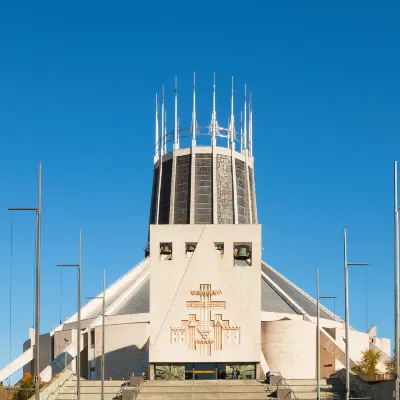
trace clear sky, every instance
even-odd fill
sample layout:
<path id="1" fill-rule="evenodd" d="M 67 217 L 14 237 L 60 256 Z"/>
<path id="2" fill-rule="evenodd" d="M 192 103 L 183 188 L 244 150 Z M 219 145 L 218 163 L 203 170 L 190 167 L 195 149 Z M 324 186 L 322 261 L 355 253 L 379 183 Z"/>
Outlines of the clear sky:
<path id="1" fill-rule="evenodd" d="M 189 126 L 193 71 L 197 74 L 199 124 L 206 125 L 211 119 L 212 72 L 217 74 L 217 113 L 220 124 L 226 125 L 229 114 L 229 88 L 232 74 L 236 83 L 236 114 L 240 113 L 244 82 L 253 94 L 255 171 L 259 220 L 263 227 L 263 259 L 309 293 L 315 295 L 315 269 L 320 268 L 321 295 L 337 296 L 336 313 L 344 318 L 343 227 L 348 229 L 348 260 L 369 262 L 366 304 L 365 272 L 361 269 L 350 270 L 350 323 L 361 331 L 376 323 L 379 335 L 393 338 L 393 161 L 400 158 L 400 109 L 399 2 L 393 1 L 235 1 L 76 1 L 61 2 L 47 1 L 3 1 L 0 16 L 0 171 L 1 181 L 0 214 L 1 321 L 0 338 L 0 369 L 9 359 L 10 268 L 12 264 L 12 357 L 18 355 L 32 325 L 35 213 L 13 213 L 13 255 L 11 264 L 11 218 L 7 207 L 36 207 L 38 161 L 43 160 L 42 289 L 42 333 L 49 330 L 76 310 L 75 271 L 64 271 L 62 304 L 60 274 L 55 263 L 77 263 L 78 230 L 83 229 L 83 296 L 95 296 L 102 288 L 102 269 L 106 267 L 109 284 L 142 259 L 147 237 L 154 142 L 154 96 L 165 82 L 169 126 L 172 130 L 173 78 L 178 75 L 180 126 Z M 325 303 L 333 309 L 332 300 Z"/>

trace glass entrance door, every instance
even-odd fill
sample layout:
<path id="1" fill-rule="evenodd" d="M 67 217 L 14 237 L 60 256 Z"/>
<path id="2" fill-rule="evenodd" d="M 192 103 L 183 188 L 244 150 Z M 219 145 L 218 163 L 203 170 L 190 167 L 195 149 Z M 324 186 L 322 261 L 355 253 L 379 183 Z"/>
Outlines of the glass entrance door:
<path id="1" fill-rule="evenodd" d="M 226 375 L 226 364 L 214 363 L 196 363 L 192 364 L 185 364 L 185 380 L 191 379 L 198 380 L 206 380 L 225 379 Z"/>

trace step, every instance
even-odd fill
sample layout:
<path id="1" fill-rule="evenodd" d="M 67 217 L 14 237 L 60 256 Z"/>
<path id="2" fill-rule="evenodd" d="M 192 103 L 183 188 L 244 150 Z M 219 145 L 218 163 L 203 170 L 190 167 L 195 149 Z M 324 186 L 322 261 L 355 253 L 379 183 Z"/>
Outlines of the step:
<path id="1" fill-rule="evenodd" d="M 320 399 L 323 400 L 344 400 L 345 398 L 344 394 L 326 393 L 321 393 L 321 395 Z M 316 392 L 315 394 L 308 394 L 302 393 L 304 394 L 299 394 L 295 393 L 296 399 L 301 400 L 316 400 L 317 398 Z"/>
<path id="2" fill-rule="evenodd" d="M 232 393 L 265 393 L 266 390 L 261 386 L 233 386 L 197 386 L 192 386 L 161 387 L 147 386 L 143 386 L 141 389 L 141 393 L 223 393 L 227 392 Z"/>
<path id="3" fill-rule="evenodd" d="M 285 382 L 290 386 L 294 385 L 301 386 L 305 385 L 306 386 L 316 386 L 317 384 L 317 380 L 315 379 L 284 379 L 284 383 Z M 320 385 L 326 385 L 328 384 L 326 379 L 321 379 L 320 381 Z"/>
<path id="4" fill-rule="evenodd" d="M 316 392 L 318 387 L 309 385 L 300 386 L 294 385 L 290 385 L 290 387 L 295 393 L 300 392 Z M 341 392 L 345 390 L 345 387 L 333 387 L 329 385 L 321 385 L 320 387 L 320 391 L 323 392 L 332 392 L 338 391 L 336 392 Z M 283 386 L 278 386 L 281 387 L 285 387 Z"/>
<path id="5" fill-rule="evenodd" d="M 63 394 L 62 393 L 57 396 L 56 400 L 76 400 L 78 395 L 74 394 L 67 394 L 69 393 Z M 98 400 L 100 399 L 100 395 L 91 393 L 92 394 L 81 394 L 81 400 Z M 111 400 L 115 398 L 117 393 L 109 394 L 111 393 L 105 393 L 104 396 L 104 400 Z"/>
<path id="6" fill-rule="evenodd" d="M 143 386 L 158 386 L 162 387 L 169 386 L 190 386 L 195 385 L 214 386 L 218 385 L 225 386 L 240 386 L 244 385 L 248 386 L 252 385 L 256 386 L 260 386 L 262 384 L 257 380 L 198 380 L 194 380 L 188 379 L 190 380 L 156 380 L 146 381 Z"/>
<path id="7" fill-rule="evenodd" d="M 89 381 L 81 381 L 80 384 L 81 387 L 92 387 L 101 386 L 101 381 L 97 380 L 93 380 Z M 122 385 L 128 383 L 125 381 L 120 380 L 116 381 L 112 381 L 106 380 L 104 382 L 104 386 L 115 387 L 119 387 Z M 66 382 L 66 386 L 76 387 L 77 385 L 77 381 L 75 380 L 70 380 Z"/>
<path id="8" fill-rule="evenodd" d="M 141 392 L 136 400 L 262 400 L 267 398 L 266 393 L 220 393 L 222 392 L 214 393 L 149 393 L 145 393 Z"/>
<path id="9" fill-rule="evenodd" d="M 95 386 L 91 387 L 81 387 L 81 394 L 84 393 L 101 393 L 101 386 Z M 105 386 L 104 388 L 104 392 L 107 393 L 117 393 L 122 389 L 119 387 L 115 387 Z M 71 386 L 67 387 L 62 387 L 61 389 L 61 393 L 76 393 L 77 389 L 75 385 L 75 387 Z"/>

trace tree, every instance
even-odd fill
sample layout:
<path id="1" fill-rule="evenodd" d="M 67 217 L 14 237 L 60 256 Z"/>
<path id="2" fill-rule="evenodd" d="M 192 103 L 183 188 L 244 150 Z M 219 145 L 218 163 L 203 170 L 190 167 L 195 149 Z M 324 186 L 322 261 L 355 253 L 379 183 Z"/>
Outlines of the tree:
<path id="1" fill-rule="evenodd" d="M 33 389 L 31 390 L 25 390 L 17 391 L 13 393 L 12 400 L 27 400 L 34 395 L 35 390 L 35 386 L 34 379 L 32 375 L 26 372 L 20 382 L 19 387 L 22 389 Z M 40 379 L 40 388 L 44 387 L 44 382 Z"/>
<path id="2" fill-rule="evenodd" d="M 11 400 L 12 396 L 12 392 L 3 387 L 3 383 L 1 381 L 0 383 L 0 400 Z"/>
<path id="3" fill-rule="evenodd" d="M 363 374 L 376 373 L 378 372 L 377 367 L 378 364 L 381 358 L 381 353 L 380 351 L 376 351 L 372 349 L 366 349 L 366 350 L 362 352 L 362 357 L 360 362 L 357 366 L 353 368 L 353 372 L 357 374 Z"/>
<path id="4" fill-rule="evenodd" d="M 395 373 L 395 358 L 393 358 L 384 362 L 386 368 L 386 372 L 389 373 Z"/>

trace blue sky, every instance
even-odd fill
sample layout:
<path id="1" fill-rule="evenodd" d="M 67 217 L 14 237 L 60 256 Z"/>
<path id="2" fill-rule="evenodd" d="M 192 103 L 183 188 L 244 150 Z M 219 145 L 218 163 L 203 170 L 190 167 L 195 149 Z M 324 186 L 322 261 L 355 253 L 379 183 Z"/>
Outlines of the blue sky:
<path id="1" fill-rule="evenodd" d="M 364 270 L 350 270 L 350 301 L 351 323 L 358 330 L 375 323 L 381 336 L 393 338 L 393 161 L 400 158 L 400 108 L 399 3 L 395 1 L 333 1 L 229 2 L 215 1 L 187 2 L 184 1 L 138 3 L 138 1 L 3 2 L 0 18 L 0 170 L 1 182 L 0 211 L 0 249 L 2 325 L 0 331 L 0 368 L 9 360 L 10 214 L 7 207 L 36 207 L 38 161 L 43 160 L 42 303 L 42 332 L 49 329 L 76 310 L 75 271 L 64 271 L 62 304 L 60 309 L 60 272 L 54 264 L 77 262 L 78 230 L 83 229 L 83 296 L 94 296 L 102 289 L 102 268 L 106 268 L 110 283 L 142 259 L 147 236 L 152 173 L 154 130 L 154 95 L 166 83 L 167 110 L 172 117 L 174 75 L 179 76 L 181 126 L 190 124 L 192 73 L 197 73 L 198 117 L 201 126 L 210 122 L 213 71 L 217 76 L 217 117 L 223 126 L 229 118 L 229 82 L 234 74 L 237 90 L 235 110 L 239 116 L 244 82 L 253 94 L 254 122 L 254 145 L 259 222 L 263 225 L 263 259 L 309 293 L 315 296 L 315 269 L 320 268 L 321 295 L 337 296 L 336 313 L 344 318 L 343 257 L 343 228 L 347 227 L 349 261 L 369 261 L 367 305 Z M 35 215 L 31 213 L 13 213 L 12 356 L 18 355 L 32 322 Z"/>

